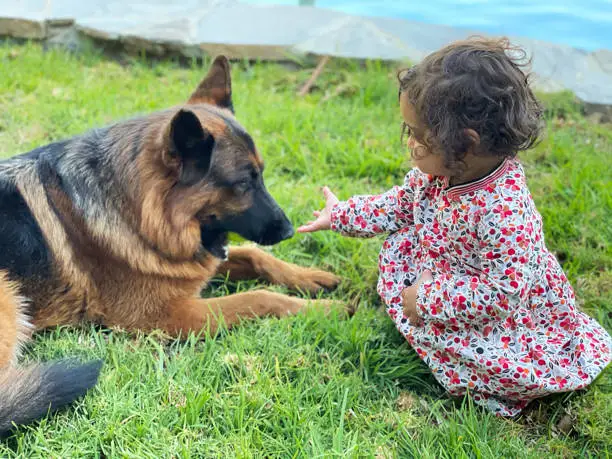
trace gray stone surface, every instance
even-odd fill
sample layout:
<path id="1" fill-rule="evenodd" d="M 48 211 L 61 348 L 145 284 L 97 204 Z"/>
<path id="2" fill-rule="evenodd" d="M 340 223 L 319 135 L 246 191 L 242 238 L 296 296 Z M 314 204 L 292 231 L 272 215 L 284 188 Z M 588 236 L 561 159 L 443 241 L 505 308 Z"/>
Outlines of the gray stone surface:
<path id="1" fill-rule="evenodd" d="M 162 56 L 176 54 L 187 56 L 224 53 L 232 57 L 282 60 L 305 54 L 326 55 L 350 58 L 418 61 L 426 54 L 450 42 L 479 32 L 389 18 L 360 17 L 308 6 L 248 5 L 235 0 L 122 0 L 0 0 L 0 35 L 45 41 L 52 44 L 76 48 L 89 38 L 115 43 L 132 52 L 144 49 L 151 54 Z M 533 58 L 532 66 L 536 75 L 535 86 L 549 92 L 568 88 L 591 107 L 612 105 L 612 50 L 602 50 L 590 53 L 575 48 L 518 37 L 510 37 L 513 42 L 524 47 Z"/>

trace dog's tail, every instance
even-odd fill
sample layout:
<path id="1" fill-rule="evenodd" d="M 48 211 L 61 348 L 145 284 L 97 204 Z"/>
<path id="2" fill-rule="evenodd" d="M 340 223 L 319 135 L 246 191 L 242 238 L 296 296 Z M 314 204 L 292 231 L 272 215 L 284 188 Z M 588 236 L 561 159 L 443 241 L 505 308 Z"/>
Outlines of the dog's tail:
<path id="1" fill-rule="evenodd" d="M 16 425 L 26 424 L 45 416 L 47 412 L 56 410 L 71 403 L 83 395 L 96 384 L 102 366 L 102 361 L 94 361 L 86 364 L 74 365 L 69 362 L 57 362 L 48 364 L 34 365 L 23 369 L 10 367 L 0 371 L 0 435 L 4 435 Z"/>
<path id="2" fill-rule="evenodd" d="M 21 348 L 30 335 L 32 328 L 25 313 L 25 301 L 19 296 L 19 284 L 8 279 L 6 272 L 0 271 L 0 436 L 5 435 L 15 425 L 25 424 L 42 417 L 50 410 L 55 410 L 69 404 L 86 393 L 88 389 L 96 384 L 102 363 L 101 361 L 95 361 L 85 364 L 73 364 L 69 361 L 35 365 L 18 369 L 15 364 Z"/>

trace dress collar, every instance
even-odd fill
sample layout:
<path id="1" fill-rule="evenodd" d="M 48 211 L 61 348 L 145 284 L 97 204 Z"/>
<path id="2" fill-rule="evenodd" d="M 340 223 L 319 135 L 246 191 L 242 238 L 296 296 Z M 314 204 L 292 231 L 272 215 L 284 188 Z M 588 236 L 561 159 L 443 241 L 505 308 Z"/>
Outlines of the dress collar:
<path id="1" fill-rule="evenodd" d="M 479 190 L 502 177 L 508 170 L 510 166 L 509 160 L 505 158 L 500 165 L 488 174 L 482 177 L 459 185 L 449 186 L 449 177 L 440 177 L 444 188 L 450 198 L 456 198 L 462 195 Z"/>

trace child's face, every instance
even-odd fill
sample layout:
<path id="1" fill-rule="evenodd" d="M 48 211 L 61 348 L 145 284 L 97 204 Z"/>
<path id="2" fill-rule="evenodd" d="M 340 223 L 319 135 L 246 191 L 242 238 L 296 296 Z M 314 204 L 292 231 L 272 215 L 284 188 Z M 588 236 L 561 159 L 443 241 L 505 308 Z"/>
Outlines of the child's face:
<path id="1" fill-rule="evenodd" d="M 425 145 L 418 141 L 414 132 L 426 134 L 426 130 L 420 124 L 413 105 L 408 100 L 407 95 L 403 94 L 400 97 L 400 105 L 401 113 L 405 123 L 409 130 L 410 134 L 407 141 L 408 148 L 413 152 L 412 159 L 413 165 L 426 174 L 441 176 L 451 175 L 450 171 L 444 167 L 442 156 L 433 152 Z"/>

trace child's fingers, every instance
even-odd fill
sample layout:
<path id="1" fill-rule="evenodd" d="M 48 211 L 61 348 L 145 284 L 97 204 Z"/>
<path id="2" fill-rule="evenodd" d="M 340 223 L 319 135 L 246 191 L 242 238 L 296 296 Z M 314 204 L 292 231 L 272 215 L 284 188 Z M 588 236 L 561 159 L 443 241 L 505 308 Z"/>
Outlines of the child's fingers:
<path id="1" fill-rule="evenodd" d="M 306 224 L 301 226 L 297 229 L 297 232 L 302 233 L 304 233 L 316 231 L 319 229 L 316 224 L 316 221 L 310 221 Z"/>
<path id="2" fill-rule="evenodd" d="M 315 217 L 319 217 L 321 213 L 320 211 L 314 211 L 313 214 Z"/>
<path id="3" fill-rule="evenodd" d="M 338 199 L 332 191 L 326 186 L 323 187 L 323 191 L 324 197 L 325 197 L 328 204 L 331 202 L 334 203 L 338 201 Z"/>

